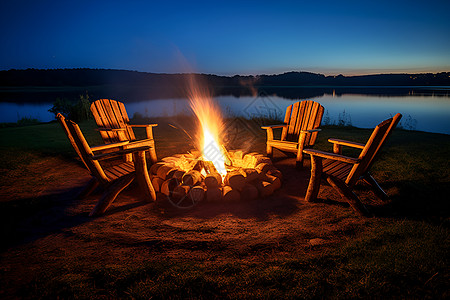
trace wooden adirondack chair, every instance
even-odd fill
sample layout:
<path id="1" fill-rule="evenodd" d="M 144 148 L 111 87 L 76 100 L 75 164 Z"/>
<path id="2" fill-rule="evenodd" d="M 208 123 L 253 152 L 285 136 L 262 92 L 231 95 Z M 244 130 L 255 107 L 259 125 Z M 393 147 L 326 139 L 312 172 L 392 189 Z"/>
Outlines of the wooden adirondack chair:
<path id="1" fill-rule="evenodd" d="M 324 110 L 323 106 L 314 101 L 302 101 L 293 104 L 287 107 L 283 125 L 274 125 L 260 127 L 267 130 L 267 146 L 266 150 L 269 157 L 273 157 L 273 148 L 277 148 L 283 152 L 290 152 L 296 154 L 296 163 L 297 167 L 302 166 L 303 158 L 303 149 L 313 147 L 317 137 Z M 273 134 L 273 129 L 282 127 L 282 131 L 280 140 L 275 140 Z"/>
<path id="2" fill-rule="evenodd" d="M 64 130 L 70 142 L 82 161 L 93 177 L 83 192 L 83 196 L 87 196 L 90 193 L 100 184 L 105 190 L 101 198 L 91 212 L 89 216 L 96 216 L 105 212 L 120 192 L 124 189 L 136 178 L 146 200 L 156 200 L 156 195 L 148 175 L 145 155 L 145 151 L 149 150 L 150 146 L 138 146 L 127 149 L 119 149 L 130 144 L 129 140 L 116 143 L 102 145 L 95 147 L 90 147 L 79 127 L 76 123 L 66 119 L 63 115 L 57 113 L 57 118 Z M 133 154 L 133 162 L 121 162 L 115 165 L 105 168 L 100 164 L 100 160 L 126 154 Z M 113 152 L 101 153 L 105 150 L 114 150 Z"/>
<path id="3" fill-rule="evenodd" d="M 370 185 L 377 196 L 384 200 L 388 198 L 387 194 L 383 191 L 374 178 L 370 175 L 369 170 L 372 165 L 377 154 L 391 133 L 398 123 L 402 116 L 399 112 L 394 117 L 384 121 L 375 128 L 366 144 L 356 143 L 338 139 L 329 139 L 329 142 L 333 143 L 333 153 L 329 153 L 321 151 L 309 149 L 305 149 L 303 153 L 310 154 L 312 163 L 311 176 L 305 199 L 307 201 L 314 201 L 317 197 L 320 188 L 321 178 L 325 178 L 329 183 L 351 206 L 355 211 L 362 215 L 369 215 L 368 211 L 353 191 L 353 189 L 358 180 L 362 179 Z M 358 158 L 349 157 L 341 154 L 342 146 L 348 146 L 360 149 L 362 150 Z"/>
<path id="4" fill-rule="evenodd" d="M 90 108 L 92 113 L 99 128 L 100 133 L 105 143 L 114 143 L 122 141 L 137 141 L 132 127 L 141 127 L 146 129 L 147 139 L 139 140 L 141 142 L 134 145 L 145 146 L 149 146 L 149 156 L 152 163 L 156 163 L 157 159 L 153 134 L 153 127 L 157 126 L 157 124 L 134 125 L 130 125 L 130 121 L 123 103 L 118 101 L 107 99 L 101 99 L 93 102 Z M 131 155 L 126 156 L 126 161 L 131 161 Z"/>

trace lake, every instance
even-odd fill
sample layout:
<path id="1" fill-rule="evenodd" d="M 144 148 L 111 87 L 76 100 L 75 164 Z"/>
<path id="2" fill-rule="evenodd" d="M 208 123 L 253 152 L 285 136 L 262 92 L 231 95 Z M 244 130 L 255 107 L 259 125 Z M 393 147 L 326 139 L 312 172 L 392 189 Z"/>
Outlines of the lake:
<path id="1" fill-rule="evenodd" d="M 345 93 L 324 93 L 320 96 L 309 98 L 322 104 L 325 108 L 323 123 L 332 124 L 341 121 L 354 126 L 364 128 L 372 128 L 385 119 L 399 112 L 403 114 L 402 127 L 407 129 L 438 133 L 450 134 L 450 96 L 448 92 L 449 87 L 444 87 L 447 92 L 438 94 L 431 93 L 425 93 L 406 95 L 392 95 Z M 257 96 L 219 96 L 215 97 L 225 115 L 232 116 L 266 116 L 277 117 L 282 120 L 287 106 L 300 99 L 289 99 L 273 94 L 261 93 Z M 172 116 L 178 114 L 189 114 L 190 110 L 187 99 L 155 99 L 137 102 L 126 102 L 126 107 L 130 117 L 137 113 L 149 117 Z M 54 120 L 54 116 L 47 111 L 52 107 L 52 103 L 22 103 L 0 102 L 0 122 L 16 122 L 23 117 L 35 118 L 43 122 Z"/>

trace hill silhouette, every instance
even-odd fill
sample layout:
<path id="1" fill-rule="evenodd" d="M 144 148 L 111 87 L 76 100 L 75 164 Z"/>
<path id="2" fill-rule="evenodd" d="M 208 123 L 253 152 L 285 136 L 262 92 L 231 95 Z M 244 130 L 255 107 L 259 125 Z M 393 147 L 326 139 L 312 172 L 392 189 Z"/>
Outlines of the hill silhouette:
<path id="1" fill-rule="evenodd" d="M 209 87 L 213 96 L 222 95 L 232 95 L 239 96 L 254 95 L 263 91 L 268 94 L 273 94 L 290 99 L 322 96 L 325 93 L 381 93 L 379 88 L 392 89 L 390 93 L 403 95 L 409 93 L 410 87 L 450 86 L 450 72 L 414 74 L 384 74 L 353 76 L 326 76 L 322 74 L 306 72 L 289 72 L 281 74 L 272 75 L 240 76 L 221 76 L 210 74 L 174 74 L 152 73 L 123 70 L 101 69 L 35 69 L 17 70 L 16 69 L 0 71 L 0 101 L 31 101 L 30 97 L 25 95 L 32 93 L 33 101 L 40 101 L 44 98 L 51 98 L 62 94 L 66 97 L 76 96 L 83 92 L 87 92 L 96 98 L 100 97 L 121 99 L 125 98 L 129 101 L 147 99 L 185 97 L 185 85 L 187 76 L 194 76 Z"/>
<path id="2" fill-rule="evenodd" d="M 214 86 L 240 86 L 244 82 L 251 82 L 257 86 L 383 86 L 450 86 L 450 72 L 413 74 L 385 74 L 350 76 L 326 76 L 321 74 L 306 72 L 293 72 L 273 75 L 239 76 L 221 76 L 209 74 L 192 74 Z M 101 69 L 35 69 L 17 70 L 13 69 L 5 71 L 0 71 L 0 86 L 6 87 L 19 86 L 92 86 L 110 84 L 124 84 L 162 86 L 179 86 L 188 74 L 175 74 L 153 73 L 123 70 Z"/>

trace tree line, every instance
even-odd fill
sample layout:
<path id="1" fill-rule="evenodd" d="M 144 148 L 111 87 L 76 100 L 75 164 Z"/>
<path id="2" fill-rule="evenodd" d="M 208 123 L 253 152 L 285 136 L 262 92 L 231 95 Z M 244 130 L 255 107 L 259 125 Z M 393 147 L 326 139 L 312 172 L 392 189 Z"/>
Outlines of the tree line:
<path id="1" fill-rule="evenodd" d="M 64 87 L 69 86 L 76 87 L 110 85 L 152 86 L 159 87 L 179 87 L 185 84 L 187 76 L 193 76 L 213 87 L 264 86 L 384 86 L 450 86 L 450 72 L 411 74 L 383 74 L 352 76 L 326 76 L 321 74 L 306 72 L 288 72 L 283 74 L 246 76 L 237 75 L 233 76 L 221 76 L 210 74 L 174 74 L 152 73 L 123 70 L 101 69 L 32 69 L 20 70 L 13 69 L 0 71 L 0 87 L 22 87 L 26 86 L 55 87 Z"/>

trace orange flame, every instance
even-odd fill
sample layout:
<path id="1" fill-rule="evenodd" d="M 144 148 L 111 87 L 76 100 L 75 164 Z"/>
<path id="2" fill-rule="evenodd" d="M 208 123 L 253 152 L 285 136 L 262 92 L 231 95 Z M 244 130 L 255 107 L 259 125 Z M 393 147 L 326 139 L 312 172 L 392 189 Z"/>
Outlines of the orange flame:
<path id="1" fill-rule="evenodd" d="M 225 157 L 221 144 L 220 136 L 219 132 L 222 125 L 223 124 L 221 111 L 217 104 L 215 103 L 205 85 L 198 84 L 194 77 L 196 75 L 189 75 L 189 84 L 188 97 L 190 101 L 190 105 L 199 120 L 201 127 L 200 150 L 201 148 L 204 160 L 211 161 L 214 165 L 216 169 L 222 176 L 226 176 Z"/>

